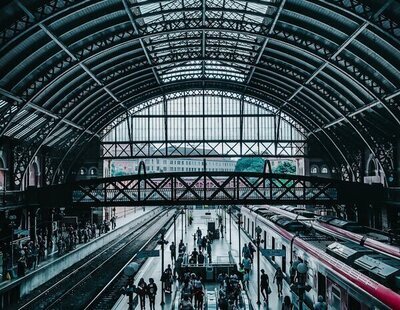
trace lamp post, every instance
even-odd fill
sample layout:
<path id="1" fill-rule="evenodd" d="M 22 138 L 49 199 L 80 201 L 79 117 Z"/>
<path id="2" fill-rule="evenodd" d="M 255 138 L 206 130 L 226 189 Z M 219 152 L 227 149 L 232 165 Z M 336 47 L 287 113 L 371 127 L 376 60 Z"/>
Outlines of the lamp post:
<path id="1" fill-rule="evenodd" d="M 176 220 L 178 216 L 178 212 L 175 212 L 174 216 L 173 225 L 174 233 L 174 237 L 175 251 L 174 256 L 176 259 L 176 243 L 177 245 L 176 240 Z"/>
<path id="2" fill-rule="evenodd" d="M 185 205 L 184 209 L 185 207 L 185 236 L 187 233 L 187 228 L 188 224 L 187 226 L 188 218 L 188 214 L 189 212 L 187 206 Z"/>
<path id="3" fill-rule="evenodd" d="M 224 214 L 225 228 L 224 226 L 225 230 L 225 237 L 226 235 L 227 223 L 225 222 L 227 222 L 226 218 L 226 214 L 227 208 L 225 205 L 224 210 L 226 211 L 222 214 Z"/>
<path id="4" fill-rule="evenodd" d="M 241 223 L 242 225 L 241 219 L 242 215 L 240 211 L 239 212 L 237 215 L 238 217 L 238 230 L 239 246 L 239 262 L 241 259 Z"/>
<path id="5" fill-rule="evenodd" d="M 181 218 L 181 240 L 183 241 L 184 224 L 184 216 L 185 212 L 183 208 L 182 207 L 180 214 L 182 215 Z"/>
<path id="6" fill-rule="evenodd" d="M 160 239 L 157 243 L 161 245 L 161 274 L 163 274 L 164 270 L 164 246 L 169 243 L 165 239 L 165 235 L 166 231 L 165 227 L 162 227 L 160 230 L 160 235 L 161 233 Z M 163 305 L 165 304 L 164 299 L 164 281 L 162 281 L 161 299 L 161 303 L 159 304 Z"/>
<path id="7" fill-rule="evenodd" d="M 260 243 L 264 240 L 261 240 L 261 235 L 262 231 L 261 227 L 257 226 L 255 230 L 257 236 L 256 240 L 257 250 L 257 284 L 258 288 L 257 293 L 257 304 L 259 305 L 261 304 L 260 299 Z"/>
<path id="8" fill-rule="evenodd" d="M 229 228 L 230 226 L 229 233 L 230 236 L 229 241 L 230 246 L 232 243 L 232 227 L 231 229 L 232 223 L 232 213 L 231 215 L 232 211 L 230 206 L 227 211 L 230 217 Z"/>
<path id="9" fill-rule="evenodd" d="M 304 293 L 306 289 L 306 277 L 308 268 L 306 264 L 302 263 L 299 263 L 297 266 L 297 284 L 299 299 L 299 310 L 302 310 L 303 308 Z"/>
<path id="10" fill-rule="evenodd" d="M 128 305 L 129 303 L 129 310 L 133 310 L 134 309 L 133 300 L 133 294 L 135 290 L 134 281 L 134 276 L 138 269 L 139 269 L 139 265 L 135 262 L 131 262 L 126 268 L 125 266 L 124 273 L 127 277 L 128 275 L 128 285 L 122 289 L 123 293 L 123 294 L 128 295 L 129 300 Z"/>

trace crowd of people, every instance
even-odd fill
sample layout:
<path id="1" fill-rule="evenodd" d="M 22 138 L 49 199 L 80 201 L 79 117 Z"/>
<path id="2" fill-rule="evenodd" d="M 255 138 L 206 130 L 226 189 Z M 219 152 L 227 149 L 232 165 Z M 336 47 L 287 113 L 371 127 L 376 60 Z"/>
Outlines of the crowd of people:
<path id="1" fill-rule="evenodd" d="M 19 277 L 25 276 L 28 271 L 34 270 L 56 251 L 59 257 L 75 249 L 78 244 L 86 243 L 100 235 L 110 231 L 110 223 L 113 230 L 116 226 L 116 218 L 112 217 L 110 221 L 105 220 L 98 225 L 87 223 L 82 223 L 78 225 L 60 225 L 58 229 L 54 231 L 51 237 L 46 230 L 39 229 L 37 233 L 36 240 L 29 240 L 21 242 L 14 242 L 14 245 L 3 243 L 0 250 L 3 254 L 3 267 L 2 280 L 10 280 L 16 276 Z M 16 274 L 12 269 L 16 267 Z"/>

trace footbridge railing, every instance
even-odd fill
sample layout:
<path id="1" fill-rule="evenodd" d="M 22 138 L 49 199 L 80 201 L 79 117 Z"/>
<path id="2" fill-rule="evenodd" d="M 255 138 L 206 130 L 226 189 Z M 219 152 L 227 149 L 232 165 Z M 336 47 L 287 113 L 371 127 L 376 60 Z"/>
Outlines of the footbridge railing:
<path id="1" fill-rule="evenodd" d="M 294 175 L 284 175 L 268 173 L 234 172 L 180 172 L 176 173 L 156 173 L 124 176 L 78 181 L 73 183 L 32 190 L 29 196 L 32 203 L 56 206 L 132 206 L 155 205 L 187 205 L 191 204 L 220 205 L 237 204 L 242 205 L 259 204 L 303 204 L 326 205 L 339 204 L 366 203 L 383 199 L 383 188 L 379 185 L 370 185 L 323 178 Z"/>

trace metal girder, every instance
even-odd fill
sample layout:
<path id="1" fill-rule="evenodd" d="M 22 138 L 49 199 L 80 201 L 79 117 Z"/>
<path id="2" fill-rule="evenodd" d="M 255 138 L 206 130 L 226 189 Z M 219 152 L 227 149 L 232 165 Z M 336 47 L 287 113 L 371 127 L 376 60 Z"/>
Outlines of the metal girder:
<path id="1" fill-rule="evenodd" d="M 323 126 L 323 128 L 328 128 L 332 126 L 347 120 L 349 118 L 366 111 L 371 109 L 381 104 L 381 100 L 375 100 L 370 103 L 352 112 L 347 115 L 347 118 L 343 116 L 340 118 L 330 123 Z M 392 99 L 396 97 L 400 94 L 400 90 L 397 91 L 384 97 L 383 100 L 388 100 Z M 316 132 L 320 131 L 320 129 L 317 129 L 313 131 Z"/>
<path id="2" fill-rule="evenodd" d="M 354 203 L 360 203 L 383 200 L 384 194 L 382 185 L 369 185 L 322 178 L 293 175 L 284 175 L 265 173 L 233 172 L 202 172 L 161 173 L 143 174 L 80 181 L 61 186 L 53 186 L 42 189 L 33 189 L 27 193 L 29 203 L 38 203 L 42 206 L 84 206 L 88 207 L 103 206 L 170 205 L 195 204 L 232 204 L 232 200 L 235 204 L 322 204 L 326 205 Z M 31 201 L 36 198 L 40 201 Z"/>
<path id="3" fill-rule="evenodd" d="M 107 88 L 85 64 L 79 61 L 79 60 L 69 49 L 59 38 L 48 29 L 48 27 L 41 22 L 37 23 L 41 29 L 68 55 L 75 61 L 76 61 L 81 68 L 100 86 L 101 86 L 103 90 L 109 94 L 116 102 L 120 103 L 120 100 Z M 14 0 L 18 5 L 31 19 L 36 20 L 35 16 L 19 1 L 21 0 Z"/>
<path id="4" fill-rule="evenodd" d="M 290 101 L 300 93 L 319 73 L 327 67 L 330 62 L 331 61 L 338 55 L 369 25 L 365 22 L 354 32 L 347 38 L 345 42 L 342 43 L 335 53 L 331 55 L 328 59 L 326 59 L 318 69 L 298 88 L 295 91 L 284 103 L 280 109 L 284 108 L 287 104 L 290 104 Z"/>
<path id="5" fill-rule="evenodd" d="M 69 120 L 64 118 L 60 118 L 59 116 L 48 110 L 33 103 L 29 102 L 23 107 L 24 109 L 29 108 L 35 110 L 44 114 L 54 119 L 60 120 L 62 122 L 70 126 L 80 130 L 82 131 L 86 131 L 91 134 L 93 134 L 93 132 L 89 131 L 81 126 Z M 8 91 L 1 88 L 0 89 L 0 94 L 1 94 L 9 98 L 18 102 L 22 103 L 26 102 L 22 98 L 16 95 L 15 95 Z M 3 131 L 4 132 L 10 127 L 8 126 L 7 125 Z"/>
<path id="6" fill-rule="evenodd" d="M 136 35 L 138 36 L 140 35 L 139 29 L 138 28 L 134 17 L 133 14 L 130 9 L 127 0 L 122 0 L 124 7 L 125 11 L 127 14 L 134 30 Z M 146 57 L 148 63 L 152 66 L 152 70 L 155 78 L 158 84 L 161 85 L 161 82 L 156 71 L 151 59 L 149 55 L 146 47 L 142 39 L 139 37 L 139 42 Z"/>
<path id="7" fill-rule="evenodd" d="M 132 141 L 105 142 L 101 143 L 103 149 L 103 153 L 100 157 L 103 159 L 135 159 L 139 158 L 190 157 L 210 158 L 213 157 L 305 157 L 306 140 L 282 140 L 278 141 L 272 140 L 252 140 L 248 139 L 240 140 L 226 139 L 212 141 L 196 140 L 183 141 L 181 140 L 155 141 Z"/>
<path id="8" fill-rule="evenodd" d="M 256 67 L 256 65 L 258 65 L 261 58 L 264 53 L 264 52 L 269 40 L 269 36 L 272 35 L 273 31 L 281 13 L 286 2 L 286 0 L 281 0 L 281 2 L 273 20 L 272 24 L 268 32 L 267 36 L 264 40 L 262 47 L 260 49 L 259 53 L 247 79 L 246 84 L 249 84 L 255 71 Z"/>

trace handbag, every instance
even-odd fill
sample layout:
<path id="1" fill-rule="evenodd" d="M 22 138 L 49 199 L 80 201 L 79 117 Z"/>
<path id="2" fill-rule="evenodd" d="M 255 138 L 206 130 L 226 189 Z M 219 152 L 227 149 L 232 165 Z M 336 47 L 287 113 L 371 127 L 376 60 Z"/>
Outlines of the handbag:
<path id="1" fill-rule="evenodd" d="M 267 294 L 271 294 L 271 292 L 272 292 L 270 287 L 268 285 Z"/>

